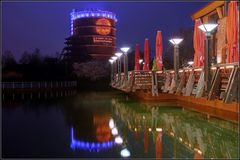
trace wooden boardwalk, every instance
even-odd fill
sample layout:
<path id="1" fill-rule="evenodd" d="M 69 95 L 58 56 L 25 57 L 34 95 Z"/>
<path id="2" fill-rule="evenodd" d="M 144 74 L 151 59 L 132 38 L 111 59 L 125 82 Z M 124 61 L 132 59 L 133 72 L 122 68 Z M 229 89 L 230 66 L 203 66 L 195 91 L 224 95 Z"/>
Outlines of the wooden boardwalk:
<path id="1" fill-rule="evenodd" d="M 124 74 L 121 74 L 121 82 L 116 74 L 111 84 L 112 87 L 127 93 L 136 97 L 142 100 L 153 100 L 161 102 L 173 102 L 177 105 L 183 106 L 194 110 L 208 114 L 210 116 L 215 116 L 220 118 L 227 119 L 233 121 L 238 121 L 239 97 L 239 86 L 240 82 L 238 74 L 239 74 L 239 66 L 237 62 L 232 64 L 224 64 L 215 66 L 211 68 L 212 78 L 210 91 L 208 92 L 205 91 L 204 72 L 203 68 L 187 68 L 179 70 L 179 79 L 176 85 L 174 79 L 175 74 L 173 70 L 161 71 L 154 72 L 152 71 L 132 71 L 128 72 L 128 77 L 124 77 Z"/>

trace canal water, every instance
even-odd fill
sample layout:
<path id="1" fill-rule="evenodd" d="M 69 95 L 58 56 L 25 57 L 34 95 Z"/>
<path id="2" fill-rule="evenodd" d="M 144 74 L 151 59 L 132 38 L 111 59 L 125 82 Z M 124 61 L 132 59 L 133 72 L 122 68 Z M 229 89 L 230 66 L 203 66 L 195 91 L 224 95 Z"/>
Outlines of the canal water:
<path id="1" fill-rule="evenodd" d="M 63 158 L 71 157 L 94 158 L 118 158 L 122 157 L 129 158 L 189 158 L 193 159 L 206 158 L 238 158 L 238 125 L 225 121 L 213 118 L 207 119 L 205 115 L 165 104 L 139 102 L 117 91 L 106 91 L 104 92 L 96 92 L 78 93 L 71 97 L 54 99 L 19 102 L 4 103 L 2 110 L 3 114 L 2 147 L 3 157 L 20 157 L 24 158 L 45 157 Z"/>

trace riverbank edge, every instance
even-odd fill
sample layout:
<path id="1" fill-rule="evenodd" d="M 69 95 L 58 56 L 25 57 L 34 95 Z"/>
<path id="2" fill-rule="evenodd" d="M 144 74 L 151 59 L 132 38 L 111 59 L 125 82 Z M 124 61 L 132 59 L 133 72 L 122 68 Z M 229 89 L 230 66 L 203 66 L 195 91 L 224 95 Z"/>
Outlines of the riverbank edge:
<path id="1" fill-rule="evenodd" d="M 197 98 L 190 96 L 184 96 L 166 93 L 161 93 L 160 92 L 158 96 L 152 96 L 152 92 L 150 92 L 138 91 L 129 93 L 129 96 L 141 101 L 151 101 L 163 103 L 167 103 L 172 104 L 169 106 L 173 106 L 173 104 L 175 104 L 174 106 L 180 107 L 195 111 L 201 113 L 206 114 L 208 118 L 213 117 L 229 121 L 234 123 L 238 123 L 239 121 L 239 110 L 238 103 L 234 102 L 233 102 L 229 104 L 224 103 L 220 100 L 207 100 L 206 98 L 200 97 L 202 98 Z"/>

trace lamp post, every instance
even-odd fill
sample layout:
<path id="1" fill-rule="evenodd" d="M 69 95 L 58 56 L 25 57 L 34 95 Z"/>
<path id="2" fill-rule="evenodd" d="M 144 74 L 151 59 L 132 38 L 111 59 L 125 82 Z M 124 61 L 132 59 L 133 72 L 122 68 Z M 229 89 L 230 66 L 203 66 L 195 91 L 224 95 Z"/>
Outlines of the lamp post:
<path id="1" fill-rule="evenodd" d="M 124 76 L 125 78 L 123 79 L 128 80 L 128 60 L 127 53 L 130 48 L 128 47 L 123 47 L 119 49 L 124 53 Z"/>
<path id="2" fill-rule="evenodd" d="M 206 23 L 199 26 L 198 28 L 204 32 L 205 32 L 206 37 L 205 41 L 205 45 L 204 60 L 204 75 L 205 87 L 205 91 L 208 93 L 210 89 L 211 77 L 211 70 L 210 72 L 211 65 L 210 67 L 212 60 L 212 46 L 211 42 L 212 36 L 212 32 L 216 29 L 217 25 L 217 24 Z"/>
<path id="3" fill-rule="evenodd" d="M 121 52 L 117 52 L 117 53 L 114 54 L 118 57 L 118 75 L 119 79 L 118 80 L 120 85 L 121 81 L 121 59 L 122 53 Z"/>
<path id="4" fill-rule="evenodd" d="M 114 80 L 116 73 L 117 68 L 117 64 L 116 62 L 114 66 L 113 64 L 113 81 Z M 111 58 L 113 61 L 113 63 L 117 60 L 117 57 L 116 56 L 112 56 Z"/>
<path id="5" fill-rule="evenodd" d="M 180 38 L 174 38 L 169 40 L 174 46 L 174 70 L 175 74 L 174 78 L 175 82 L 175 85 L 178 86 L 178 82 L 179 76 L 178 72 L 179 68 L 179 45 L 182 41 L 184 39 Z"/>
<path id="6" fill-rule="evenodd" d="M 113 59 L 109 59 L 109 60 L 111 67 L 111 76 L 110 74 L 111 81 L 111 85 L 113 81 L 113 64 L 114 60 Z"/>

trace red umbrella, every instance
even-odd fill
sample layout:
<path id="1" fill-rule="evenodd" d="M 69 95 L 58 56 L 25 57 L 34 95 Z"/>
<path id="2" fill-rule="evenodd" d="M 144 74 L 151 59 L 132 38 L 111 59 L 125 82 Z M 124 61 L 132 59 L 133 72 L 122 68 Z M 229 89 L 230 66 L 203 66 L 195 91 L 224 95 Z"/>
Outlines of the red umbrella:
<path id="1" fill-rule="evenodd" d="M 194 33 L 193 41 L 194 45 L 194 52 L 195 50 L 194 57 L 194 66 L 197 67 L 202 66 L 203 64 L 204 52 L 204 48 L 205 34 L 197 27 L 200 26 L 202 24 L 200 19 L 197 19 L 195 20 Z"/>
<path id="2" fill-rule="evenodd" d="M 238 62 L 238 46 L 237 48 L 238 42 L 238 14 L 237 1 L 231 1 L 230 3 L 229 1 L 228 9 L 227 26 L 227 35 L 228 47 L 227 62 L 229 63 L 234 62 Z"/>
<path id="3" fill-rule="evenodd" d="M 203 66 L 204 64 L 204 59 L 205 45 L 205 41 L 206 37 L 204 32 L 203 34 L 203 31 L 199 32 L 201 33 L 200 36 L 200 66 Z"/>
<path id="4" fill-rule="evenodd" d="M 162 35 L 161 31 L 157 31 L 156 42 L 156 62 L 157 68 L 158 70 L 162 70 L 163 65 L 162 56 L 163 49 L 162 40 Z"/>
<path id="5" fill-rule="evenodd" d="M 160 133 L 157 133 L 156 141 L 156 145 L 155 149 L 157 149 L 155 151 L 156 155 L 156 159 L 162 159 L 162 132 L 158 132 Z"/>
<path id="6" fill-rule="evenodd" d="M 147 153 L 148 153 L 149 141 L 149 132 L 147 128 L 145 128 L 144 133 L 144 152 Z"/>
<path id="7" fill-rule="evenodd" d="M 150 57 L 149 52 L 149 43 L 147 38 L 146 37 L 144 44 L 144 63 L 143 70 L 145 71 L 149 71 L 149 55 Z"/>
<path id="8" fill-rule="evenodd" d="M 135 51 L 135 65 L 134 70 L 140 70 L 140 66 L 139 62 L 140 58 L 139 48 L 139 44 L 136 44 Z"/>

